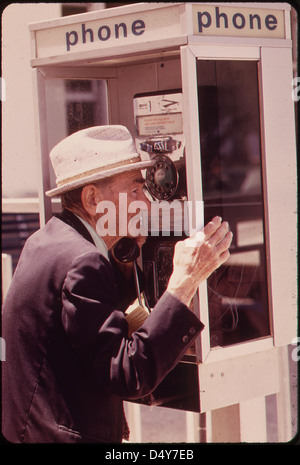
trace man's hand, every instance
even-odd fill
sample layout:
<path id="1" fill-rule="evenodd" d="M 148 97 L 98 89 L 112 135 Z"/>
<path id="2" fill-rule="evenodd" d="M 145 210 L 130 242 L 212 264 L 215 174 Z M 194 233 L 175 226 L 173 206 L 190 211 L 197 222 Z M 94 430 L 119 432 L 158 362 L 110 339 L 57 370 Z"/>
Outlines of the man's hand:
<path id="1" fill-rule="evenodd" d="M 219 216 L 215 218 L 191 238 L 176 243 L 174 255 L 174 268 L 168 284 L 167 291 L 171 293 L 188 306 L 190 303 L 200 283 L 207 278 L 221 265 L 227 261 L 230 255 L 229 250 L 232 239 L 232 234 L 229 230 L 229 226 L 227 222 L 223 222 Z"/>

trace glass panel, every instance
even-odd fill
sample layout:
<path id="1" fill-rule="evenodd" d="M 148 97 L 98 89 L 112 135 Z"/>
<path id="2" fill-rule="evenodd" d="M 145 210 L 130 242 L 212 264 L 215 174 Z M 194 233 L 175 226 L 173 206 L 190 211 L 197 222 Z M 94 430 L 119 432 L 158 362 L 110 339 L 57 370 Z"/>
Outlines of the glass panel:
<path id="1" fill-rule="evenodd" d="M 229 223 L 234 235 L 229 261 L 212 274 L 208 281 L 210 336 L 211 346 L 225 346 L 265 336 L 270 334 L 267 292 L 267 283 L 264 232 L 264 217 L 262 183 L 262 159 L 261 154 L 258 80 L 257 63 L 252 61 L 197 60 L 198 97 L 202 174 L 205 224 L 218 214 Z"/>
<path id="2" fill-rule="evenodd" d="M 65 101 L 66 108 L 67 126 L 68 135 L 81 129 L 97 125 L 106 124 L 107 120 L 106 107 L 106 82 L 97 80 L 65 80 L 66 103 Z"/>
<path id="3" fill-rule="evenodd" d="M 59 79 L 46 79 L 46 86 L 47 132 L 49 151 L 60 141 L 69 135 L 81 129 L 97 125 L 108 124 L 107 99 L 107 84 L 106 80 L 82 79 Z M 55 176 L 50 165 L 51 186 L 55 188 Z"/>
<path id="4" fill-rule="evenodd" d="M 153 307 L 164 292 L 166 290 L 170 276 L 173 270 L 173 260 L 174 248 L 177 238 L 167 237 L 169 238 L 155 237 L 149 236 L 146 243 L 143 248 L 143 270 L 145 277 L 145 290 L 149 304 Z"/>

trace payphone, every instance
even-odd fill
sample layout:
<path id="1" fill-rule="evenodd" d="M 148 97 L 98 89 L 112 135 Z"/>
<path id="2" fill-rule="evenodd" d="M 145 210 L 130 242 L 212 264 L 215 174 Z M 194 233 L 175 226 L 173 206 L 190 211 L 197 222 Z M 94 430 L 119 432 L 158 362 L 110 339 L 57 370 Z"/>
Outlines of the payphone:
<path id="1" fill-rule="evenodd" d="M 202 169 L 203 177 L 204 224 L 217 215 L 227 219 L 234 233 L 230 260 L 212 274 L 207 281 L 210 340 L 210 347 L 226 346 L 268 336 L 270 332 L 270 321 L 268 309 L 266 255 L 264 236 L 264 213 L 262 183 L 262 166 L 258 87 L 258 72 L 257 63 L 244 61 L 218 61 L 209 60 L 197 62 L 197 85 Z M 183 132 L 182 109 L 182 92 L 169 92 L 134 95 L 134 112 L 137 149 L 142 157 L 154 159 L 155 163 L 145 173 L 146 185 L 155 201 L 180 199 L 183 203 L 187 199 L 185 147 Z M 178 238 L 170 233 L 166 239 L 161 229 L 159 237 L 150 235 L 143 249 L 143 268 L 146 276 L 147 298 L 153 307 L 165 290 L 172 271 L 172 261 L 174 246 Z M 243 105 L 238 98 L 245 95 Z M 186 233 L 182 230 L 180 235 L 183 239 Z M 175 388 L 169 383 L 175 397 Z M 156 404 L 165 400 L 156 398 Z M 194 347 L 188 352 L 193 354 Z"/>
<path id="2" fill-rule="evenodd" d="M 227 219 L 234 233 L 234 240 L 231 250 L 232 258 L 208 279 L 208 294 L 211 346 L 222 346 L 268 335 L 270 331 L 266 284 L 266 253 L 264 245 L 264 223 L 260 135 L 257 64 L 253 62 L 239 61 L 210 61 L 197 63 L 199 124 L 201 128 L 201 156 L 203 176 L 204 216 L 205 224 L 217 215 Z M 185 149 L 182 118 L 182 93 L 168 92 L 134 96 L 134 105 L 137 151 L 155 160 L 154 165 L 146 170 L 145 176 L 147 188 L 156 201 L 179 199 L 184 202 L 187 198 Z M 167 241 L 163 236 L 160 241 L 149 238 L 144 248 L 144 268 L 147 278 L 149 299 L 153 306 L 165 289 L 172 270 L 172 259 L 174 243 L 169 236 Z M 237 97 L 244 94 L 247 87 L 245 102 L 241 105 Z"/>
<path id="3" fill-rule="evenodd" d="M 155 93 L 135 95 L 133 103 L 134 107 L 136 146 L 142 158 L 155 160 L 153 166 L 145 172 L 146 186 L 154 202 L 171 201 L 175 199 L 182 201 L 187 200 L 185 157 L 185 146 L 183 133 L 182 92 L 172 90 L 161 93 Z M 153 307 L 166 288 L 172 269 L 172 260 L 175 243 L 170 225 L 166 232 L 167 236 L 159 240 L 158 236 L 164 233 L 160 221 L 157 230 L 154 231 L 151 223 L 151 232 L 143 249 L 143 267 L 146 278 L 146 294 L 149 301 Z M 182 229 L 178 234 L 183 235 Z"/>
<path id="4" fill-rule="evenodd" d="M 93 88 L 102 90 L 90 97 L 101 110 L 101 123 L 124 124 L 135 137 L 137 150 L 143 160 L 153 159 L 153 164 L 144 174 L 152 202 L 159 205 L 181 205 L 181 221 L 190 213 L 196 217 L 198 208 L 203 225 L 217 215 L 228 221 L 234 234 L 230 259 L 199 287 L 191 305 L 206 327 L 176 368 L 148 401 L 196 412 L 207 412 L 280 392 L 279 348 L 288 346 L 296 335 L 297 289 L 296 256 L 297 243 L 296 222 L 296 156 L 294 103 L 291 98 L 292 69 L 290 7 L 286 4 L 254 4 L 150 3 L 132 5 L 63 18 L 31 25 L 33 47 L 32 64 L 35 74 L 41 154 L 41 204 L 43 221 L 52 215 L 52 205 L 43 193 L 53 187 L 48 158 L 50 149 L 63 137 L 62 126 L 56 123 L 57 111 L 51 107 L 56 84 L 62 89 L 65 81 L 86 81 L 97 83 Z M 142 252 L 141 262 L 146 278 L 146 292 L 149 305 L 153 306 L 165 290 L 171 273 L 174 244 L 190 233 L 175 216 L 168 231 L 162 226 L 151 228 Z M 161 221 L 165 214 L 162 208 L 157 210 Z"/>
<path id="5" fill-rule="evenodd" d="M 182 103 L 182 93 L 170 91 L 168 92 L 134 96 L 134 113 L 136 132 L 136 143 L 138 152 L 141 154 L 141 158 L 149 158 L 154 160 L 154 164 L 151 169 L 146 171 L 146 184 L 148 189 L 154 198 L 160 200 L 167 200 L 175 198 L 186 198 L 185 172 Z"/>

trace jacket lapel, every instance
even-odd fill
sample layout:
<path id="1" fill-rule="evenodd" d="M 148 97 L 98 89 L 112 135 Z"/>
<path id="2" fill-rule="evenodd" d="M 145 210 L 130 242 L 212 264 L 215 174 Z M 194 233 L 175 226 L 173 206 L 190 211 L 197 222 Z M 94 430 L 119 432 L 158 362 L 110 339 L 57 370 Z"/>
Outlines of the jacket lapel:
<path id="1" fill-rule="evenodd" d="M 70 211 L 66 209 L 64 209 L 62 213 L 54 215 L 56 217 L 67 224 L 72 227 L 79 233 L 87 240 L 93 244 L 95 245 L 94 241 L 93 241 L 92 237 L 84 225 L 78 218 L 77 216 Z"/>

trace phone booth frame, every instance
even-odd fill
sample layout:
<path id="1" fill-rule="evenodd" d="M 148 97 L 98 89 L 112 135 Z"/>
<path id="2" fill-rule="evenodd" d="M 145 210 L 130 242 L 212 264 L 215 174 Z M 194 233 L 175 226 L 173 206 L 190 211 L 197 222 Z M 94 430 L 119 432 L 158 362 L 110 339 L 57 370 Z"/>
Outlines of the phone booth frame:
<path id="1" fill-rule="evenodd" d="M 210 412 L 237 404 L 241 405 L 281 391 L 282 353 L 297 335 L 297 267 L 296 263 L 297 241 L 297 182 L 294 102 L 291 97 L 292 87 L 292 46 L 290 20 L 290 6 L 286 4 L 241 3 L 235 4 L 210 4 L 168 3 L 164 4 L 137 4 L 57 19 L 30 25 L 32 45 L 32 64 L 36 96 L 38 139 L 40 149 L 40 211 L 41 225 L 49 219 L 56 207 L 44 193 L 52 187 L 51 171 L 49 165 L 49 137 L 46 88 L 48 79 L 104 79 L 109 83 L 108 100 L 108 121 L 113 124 L 123 124 L 133 130 L 132 111 L 127 118 L 124 110 L 135 91 L 134 87 L 143 74 L 131 82 L 126 78 L 130 66 L 142 67 L 142 73 L 156 74 L 156 84 L 150 80 L 149 91 L 168 90 L 167 76 L 159 80 L 159 63 L 164 64 L 176 75 L 174 87 L 182 88 L 183 100 L 183 130 L 187 157 L 186 168 L 188 199 L 194 202 L 203 200 L 199 118 L 197 104 L 197 60 L 244 60 L 258 62 L 259 95 L 266 237 L 266 250 L 268 274 L 267 282 L 271 328 L 269 336 L 223 347 L 211 347 L 209 340 L 209 318 L 206 282 L 202 283 L 195 299 L 195 310 L 206 327 L 196 343 L 196 358 L 185 361 L 196 367 L 199 384 L 199 412 Z M 253 18 L 252 29 L 245 32 L 247 17 L 261 16 L 263 33 L 255 32 Z M 126 37 L 113 36 L 113 27 L 121 22 L 129 27 Z M 225 12 L 229 24 L 232 13 L 234 27 L 221 28 L 225 23 Z M 215 12 L 218 11 L 218 23 L 212 30 Z M 100 25 L 98 36 L 100 40 L 96 41 L 96 28 Z M 287 278 L 282 280 L 282 269 Z M 168 27 L 164 28 L 167 19 Z"/>

